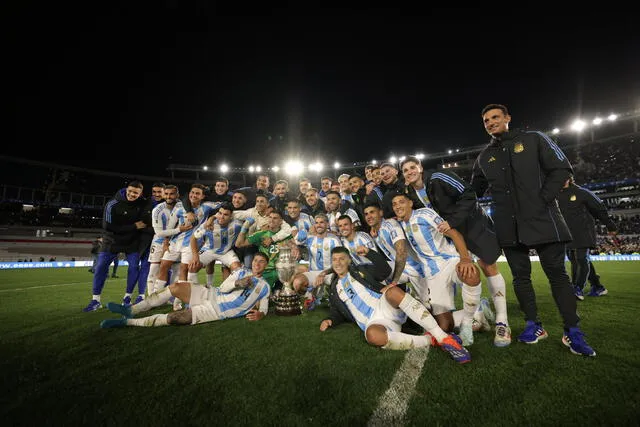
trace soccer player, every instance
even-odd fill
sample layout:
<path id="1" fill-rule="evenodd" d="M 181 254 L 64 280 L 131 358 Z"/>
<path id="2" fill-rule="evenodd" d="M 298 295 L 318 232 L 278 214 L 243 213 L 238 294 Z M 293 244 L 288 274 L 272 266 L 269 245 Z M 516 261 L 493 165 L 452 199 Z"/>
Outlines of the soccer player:
<path id="1" fill-rule="evenodd" d="M 193 283 L 198 283 L 198 271 L 213 262 L 218 261 L 227 269 L 223 269 L 223 279 L 242 265 L 233 248 L 242 227 L 242 222 L 233 218 L 233 205 L 230 203 L 223 203 L 216 214 L 212 216 L 195 230 L 190 239 L 191 255 L 190 259 L 187 259 L 189 265 L 187 280 Z"/>
<path id="2" fill-rule="evenodd" d="M 346 209 L 341 206 L 341 198 L 340 193 L 332 190 L 327 193 L 325 206 L 327 215 L 329 219 L 329 224 L 330 230 L 338 235 L 339 231 L 337 222 L 338 218 L 343 215 L 348 215 L 352 220 L 354 227 L 359 228 L 361 224 L 358 214 L 348 206 Z"/>
<path id="3" fill-rule="evenodd" d="M 570 176 L 558 196 L 558 204 L 573 237 L 571 242 L 567 244 L 566 252 L 572 268 L 572 280 L 576 297 L 580 300 L 584 299 L 584 288 L 588 279 L 592 281 L 589 296 L 603 296 L 609 292 L 599 281 L 599 277 L 595 272 L 595 268 L 590 260 L 589 253 L 590 249 L 596 247 L 595 217 L 605 226 L 611 236 L 617 234 L 617 225 L 608 217 L 607 207 L 599 197 L 587 189 L 575 184 L 574 177 Z"/>
<path id="4" fill-rule="evenodd" d="M 396 286 L 384 286 L 380 282 L 390 275 L 390 267 L 382 255 L 365 247 L 360 247 L 358 255 L 369 258 L 371 263 L 355 266 L 352 262 L 352 257 L 346 247 L 337 247 L 332 250 L 332 272 L 324 278 L 329 287 L 330 314 L 320 325 L 320 331 L 324 332 L 345 322 L 355 322 L 365 335 L 366 341 L 370 344 L 384 349 L 403 350 L 430 346 L 433 340 L 456 361 L 460 364 L 470 362 L 471 357 L 468 351 L 452 336 L 442 330 L 425 305 Z M 407 316 L 424 328 L 429 335 L 412 335 L 401 332 L 402 324 L 407 321 Z"/>
<path id="5" fill-rule="evenodd" d="M 369 234 L 361 231 L 356 231 L 352 218 L 348 215 L 345 214 L 340 216 L 337 222 L 339 230 L 340 238 L 342 245 L 348 248 L 355 264 L 357 265 L 370 263 L 370 261 L 366 258 L 358 256 L 356 249 L 361 246 L 364 246 L 376 251 L 377 249 L 375 242 Z"/>
<path id="6" fill-rule="evenodd" d="M 127 278 L 126 292 L 133 290 L 139 274 L 139 258 L 140 230 L 146 227 L 145 222 L 141 219 L 146 201 L 142 198 L 143 184 L 138 180 L 129 182 L 126 188 L 120 189 L 105 205 L 102 225 L 103 229 L 102 243 L 93 279 L 92 298 L 87 306 L 83 308 L 83 312 L 89 312 L 97 310 L 102 306 L 100 301 L 101 295 L 109 270 L 109 266 L 113 261 L 117 261 L 118 253 L 125 252 L 129 264 Z"/>
<path id="7" fill-rule="evenodd" d="M 177 281 L 159 292 L 153 294 L 139 303 L 131 306 L 120 305 L 115 303 L 108 303 L 107 307 L 110 311 L 124 315 L 122 319 L 106 319 L 100 323 L 101 328 L 112 328 L 128 326 L 139 326 L 144 327 L 174 325 L 193 325 L 208 322 L 240 317 L 244 317 L 250 321 L 260 320 L 267 315 L 270 289 L 262 274 L 268 262 L 268 257 L 261 253 L 257 253 L 253 260 L 251 270 L 241 268 L 232 273 L 219 287 L 204 286 L 186 281 Z M 165 314 L 157 314 L 141 318 L 132 318 L 136 315 L 167 303 L 173 297 L 189 304 L 189 308 Z"/>
<path id="8" fill-rule="evenodd" d="M 473 188 L 452 171 L 444 170 L 432 173 L 425 173 L 418 158 L 409 155 L 400 165 L 406 186 L 405 191 L 412 200 L 414 209 L 429 207 L 436 211 L 444 220 L 438 227 L 439 232 L 445 232 L 450 228 L 456 229 L 463 237 L 470 252 L 478 258 L 478 264 L 487 279 L 488 289 L 494 303 L 495 311 L 495 328 L 494 345 L 500 347 L 508 346 L 511 342 L 511 331 L 508 321 L 506 297 L 506 286 L 503 276 L 498 270 L 497 261 L 502 252 L 495 234 L 493 221 L 480 206 Z M 483 313 L 492 312 L 487 307 Z M 483 298 L 482 303 L 487 302 Z"/>
<path id="9" fill-rule="evenodd" d="M 463 237 L 458 231 L 452 228 L 443 233 L 438 231 L 438 225 L 444 221 L 436 212 L 428 208 L 413 210 L 413 203 L 406 193 L 397 193 L 391 198 L 393 210 L 422 266 L 428 284 L 432 313 L 444 331 L 450 331 L 455 324 L 452 312 L 455 308 L 454 297 L 454 286 L 458 285 L 462 288 L 463 318 L 460 323 L 460 336 L 464 345 L 471 345 L 473 341 L 473 323 L 474 315 L 479 304 L 481 291 L 479 273 L 474 264 Z M 444 237 L 451 239 L 452 243 Z"/>
<path id="10" fill-rule="evenodd" d="M 539 320 L 535 292 L 531 279 L 531 260 L 529 256 L 530 249 L 535 249 L 539 257 L 541 266 L 549 281 L 556 305 L 564 323 L 563 343 L 569 347 L 571 352 L 578 355 L 595 356 L 595 351 L 586 342 L 579 324 L 576 300 L 565 265 L 565 246 L 571 239 L 571 234 L 556 201 L 561 189 L 572 172 L 571 164 L 564 153 L 548 135 L 537 131 L 509 131 L 511 118 L 506 107 L 499 104 L 489 104 L 483 108 L 481 114 L 486 132 L 491 136 L 491 140 L 478 156 L 474 165 L 471 183 L 479 197 L 490 190 L 497 237 L 512 272 L 514 289 L 526 322 L 525 329 L 518 337 L 519 341 L 532 345 L 549 336 Z"/>

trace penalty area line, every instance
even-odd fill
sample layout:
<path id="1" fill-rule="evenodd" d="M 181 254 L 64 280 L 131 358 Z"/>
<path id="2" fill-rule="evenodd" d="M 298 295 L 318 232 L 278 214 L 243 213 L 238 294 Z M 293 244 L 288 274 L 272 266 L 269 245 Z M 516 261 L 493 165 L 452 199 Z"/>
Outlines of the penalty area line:
<path id="1" fill-rule="evenodd" d="M 414 392 L 423 367 L 426 361 L 430 346 L 427 346 L 422 348 L 412 349 L 408 351 L 402 364 L 396 372 L 386 392 L 380 397 L 378 405 L 367 425 L 371 427 L 376 426 L 402 426 L 406 424 L 404 419 L 410 399 Z"/>

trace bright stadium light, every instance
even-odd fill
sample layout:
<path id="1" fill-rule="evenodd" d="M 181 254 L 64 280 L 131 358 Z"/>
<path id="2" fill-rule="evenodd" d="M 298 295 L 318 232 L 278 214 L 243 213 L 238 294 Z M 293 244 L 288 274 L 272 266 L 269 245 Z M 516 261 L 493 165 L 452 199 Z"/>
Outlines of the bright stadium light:
<path id="1" fill-rule="evenodd" d="M 204 165 L 203 168 L 204 171 L 207 171 L 208 170 L 208 166 Z"/>
<path id="2" fill-rule="evenodd" d="M 321 162 L 316 162 L 315 167 L 316 165 L 316 170 L 317 172 L 321 172 L 323 170 L 324 166 Z"/>
<path id="3" fill-rule="evenodd" d="M 581 132 L 586 127 L 586 123 L 583 120 L 577 119 L 571 124 L 571 129 L 577 132 Z"/>
<path id="4" fill-rule="evenodd" d="M 449 149 L 448 152 L 448 154 L 452 154 L 453 152 L 453 150 Z"/>
<path id="5" fill-rule="evenodd" d="M 597 126 L 601 124 L 603 121 L 603 119 L 598 117 L 596 117 L 592 122 L 593 124 Z"/>
<path id="6" fill-rule="evenodd" d="M 458 148 L 457 147 L 456 152 L 459 152 L 461 150 Z"/>
<path id="7" fill-rule="evenodd" d="M 279 167 L 278 166 L 275 166 L 271 169 L 275 172 L 278 172 L 279 171 Z"/>
<path id="8" fill-rule="evenodd" d="M 285 171 L 288 175 L 294 175 L 292 176 L 298 175 L 302 173 L 304 169 L 304 165 L 299 161 L 295 161 L 293 160 L 287 162 L 284 167 Z"/>
<path id="9" fill-rule="evenodd" d="M 334 169 L 338 169 L 340 168 L 340 164 L 339 162 L 335 162 L 333 166 L 334 166 Z"/>
<path id="10" fill-rule="evenodd" d="M 220 171 L 223 173 L 224 173 L 228 172 L 229 168 L 228 165 L 224 164 L 223 163 L 220 167 Z"/>
<path id="11" fill-rule="evenodd" d="M 378 164 L 377 163 L 377 160 L 374 159 L 370 162 L 374 165 Z"/>
<path id="12" fill-rule="evenodd" d="M 252 166 L 249 166 L 248 171 L 249 169 L 249 172 L 253 173 L 255 170 L 254 166 L 250 165 Z"/>
<path id="13" fill-rule="evenodd" d="M 552 131 L 553 134 L 558 134 L 560 133 L 560 129 L 558 128 L 554 128 Z"/>
<path id="14" fill-rule="evenodd" d="M 262 169 L 261 166 L 256 166 L 255 168 L 256 172 L 261 172 Z"/>
<path id="15" fill-rule="evenodd" d="M 424 159 L 425 155 L 421 153 L 419 153 L 415 155 L 416 158 L 420 160 Z"/>
<path id="16" fill-rule="evenodd" d="M 399 159 L 400 162 L 404 161 L 406 158 L 406 156 L 401 156 Z"/>
<path id="17" fill-rule="evenodd" d="M 389 160 L 391 164 L 392 163 L 396 163 L 397 162 L 397 158 L 395 156 L 391 156 Z"/>
<path id="18" fill-rule="evenodd" d="M 608 120 L 610 121 L 614 121 L 616 120 L 618 116 L 615 114 L 611 114 L 608 116 Z"/>

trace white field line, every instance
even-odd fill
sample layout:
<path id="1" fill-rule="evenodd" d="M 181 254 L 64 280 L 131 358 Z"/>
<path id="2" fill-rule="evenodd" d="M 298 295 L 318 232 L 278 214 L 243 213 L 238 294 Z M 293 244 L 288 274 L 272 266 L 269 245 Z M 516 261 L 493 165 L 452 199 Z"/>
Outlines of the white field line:
<path id="1" fill-rule="evenodd" d="M 39 289 L 55 287 L 70 286 L 75 285 L 84 284 L 88 286 L 91 285 L 91 281 L 85 281 L 81 282 L 67 283 L 57 284 L 47 285 L 28 287 L 22 288 L 18 288 L 6 289 L 0 290 L 0 292 L 25 291 L 23 290 Z"/>
<path id="2" fill-rule="evenodd" d="M 427 358 L 430 346 L 409 350 L 406 355 L 404 361 L 395 374 L 387 391 L 380 397 L 378 405 L 367 425 L 372 427 L 382 426 L 386 427 L 395 426 L 402 426 L 406 424 L 405 417 L 409 402 L 414 392 L 417 381 L 420 378 L 422 369 Z"/>

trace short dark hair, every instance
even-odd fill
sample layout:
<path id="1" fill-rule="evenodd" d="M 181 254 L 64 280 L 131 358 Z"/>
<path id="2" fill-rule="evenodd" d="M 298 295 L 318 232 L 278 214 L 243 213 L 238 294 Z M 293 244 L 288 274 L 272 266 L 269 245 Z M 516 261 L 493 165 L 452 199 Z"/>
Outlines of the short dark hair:
<path id="1" fill-rule="evenodd" d="M 373 164 L 369 164 L 365 166 L 365 171 L 374 169 L 377 166 Z"/>
<path id="2" fill-rule="evenodd" d="M 176 191 L 177 193 L 178 191 L 179 193 L 177 185 L 169 184 L 164 187 L 165 190 L 171 190 L 175 189 Z"/>
<path id="3" fill-rule="evenodd" d="M 224 209 L 229 211 L 232 212 L 234 211 L 234 207 L 232 203 L 230 202 L 224 202 L 220 205 L 219 209 Z"/>
<path id="4" fill-rule="evenodd" d="M 349 249 L 343 246 L 335 246 L 331 251 L 331 255 L 337 254 L 338 253 L 342 253 L 348 255 L 350 258 L 350 254 Z"/>
<path id="5" fill-rule="evenodd" d="M 351 223 L 353 223 L 353 221 L 351 217 L 348 215 L 344 214 L 339 216 L 337 221 L 343 220 L 346 219 Z"/>
<path id="6" fill-rule="evenodd" d="M 357 174 L 354 174 L 350 176 L 349 179 L 349 180 L 353 178 L 356 178 L 364 181 L 364 180 L 361 176 Z"/>
<path id="7" fill-rule="evenodd" d="M 408 199 L 408 200 L 412 200 L 411 199 L 408 194 L 402 191 L 394 190 L 392 190 L 390 191 L 391 195 L 391 200 L 398 196 L 402 196 Z"/>
<path id="8" fill-rule="evenodd" d="M 194 188 L 202 189 L 203 193 L 206 192 L 206 188 L 208 188 L 204 185 L 199 183 L 195 183 L 191 185 L 190 190 Z"/>
<path id="9" fill-rule="evenodd" d="M 366 202 L 363 208 L 363 211 L 370 207 L 374 207 L 380 209 L 382 209 L 382 207 L 379 201 L 377 200 L 371 200 L 370 198 L 370 200 Z"/>
<path id="10" fill-rule="evenodd" d="M 131 180 L 127 185 L 127 187 L 133 187 L 142 189 L 143 187 L 143 185 L 141 181 L 137 180 Z"/>
<path id="11" fill-rule="evenodd" d="M 504 115 L 509 115 L 507 107 L 501 104 L 488 104 L 482 109 L 481 116 L 483 117 L 487 111 L 494 109 L 498 109 L 502 111 Z"/>
<path id="12" fill-rule="evenodd" d="M 380 165 L 380 167 L 381 169 L 385 167 L 391 167 L 397 170 L 398 169 L 396 165 L 390 162 L 385 162 Z"/>
<path id="13" fill-rule="evenodd" d="M 331 178 L 327 176 L 323 176 L 322 178 L 321 176 L 321 181 L 326 180 L 332 181 L 332 178 Z"/>
<path id="14" fill-rule="evenodd" d="M 229 186 L 229 180 L 223 177 L 217 177 L 214 182 L 214 184 L 219 182 L 223 182 L 224 183 L 228 186 Z"/>
<path id="15" fill-rule="evenodd" d="M 259 251 L 254 254 L 254 259 L 256 255 L 257 256 L 260 256 L 264 258 L 268 263 L 269 259 L 269 258 L 265 253 L 261 252 L 260 253 Z"/>
<path id="16" fill-rule="evenodd" d="M 339 192 L 334 190 L 331 190 L 327 192 L 326 193 L 325 197 L 326 196 L 328 197 L 329 195 L 334 194 L 338 196 L 340 199 L 341 197 L 341 196 Z"/>
<path id="17" fill-rule="evenodd" d="M 261 190 L 260 190 L 256 192 L 256 200 L 259 197 L 261 197 L 268 201 L 269 199 L 265 192 Z"/>
<path id="18" fill-rule="evenodd" d="M 417 157 L 413 156 L 407 156 L 400 164 L 400 169 L 402 169 L 405 163 L 412 162 L 417 164 L 422 167 L 421 162 Z"/>
<path id="19" fill-rule="evenodd" d="M 166 188 L 166 185 L 162 182 L 157 181 L 152 184 L 152 188 L 157 187 Z"/>

